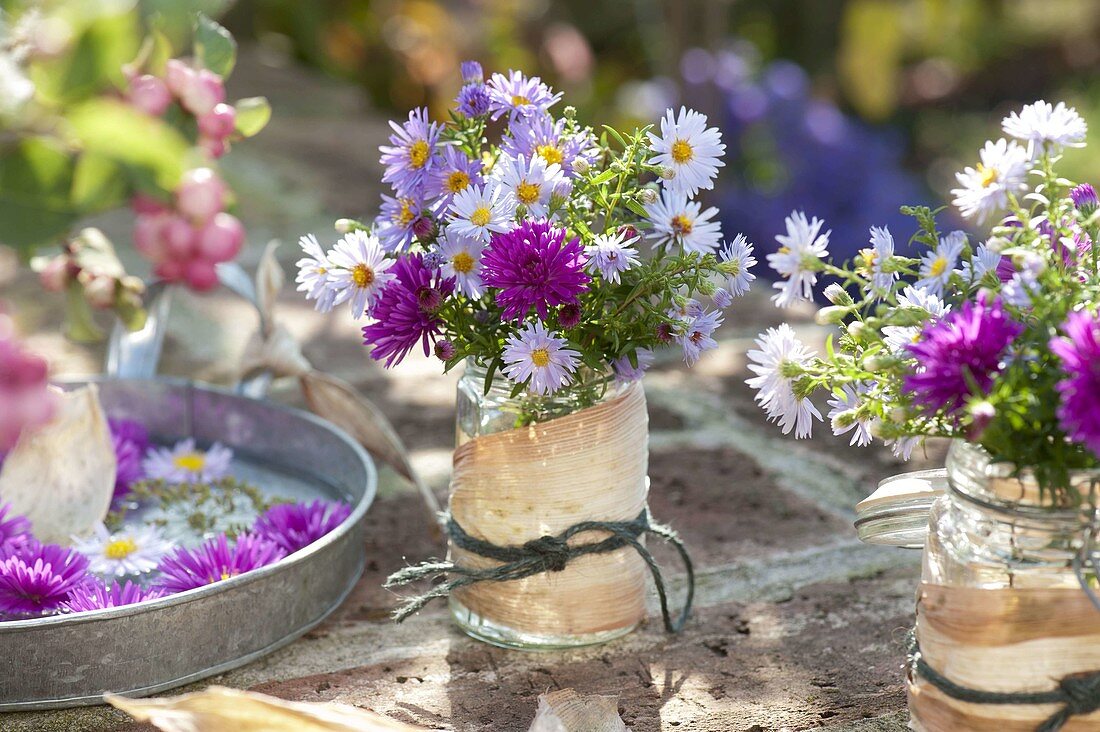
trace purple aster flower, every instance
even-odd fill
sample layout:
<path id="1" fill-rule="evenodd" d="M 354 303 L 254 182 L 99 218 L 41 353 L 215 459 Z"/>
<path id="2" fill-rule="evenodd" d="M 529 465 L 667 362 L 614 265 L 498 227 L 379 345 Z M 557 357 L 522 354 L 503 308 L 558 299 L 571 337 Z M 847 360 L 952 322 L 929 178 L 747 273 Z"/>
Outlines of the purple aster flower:
<path id="1" fill-rule="evenodd" d="M 682 332 L 675 338 L 682 348 L 684 362 L 690 367 L 696 363 L 703 352 L 717 348 L 718 344 L 711 334 L 723 323 L 723 315 L 718 311 L 701 312 L 690 318 L 685 324 Z"/>
<path id="2" fill-rule="evenodd" d="M 510 156 L 515 158 L 523 155 L 527 160 L 538 155 L 549 165 L 558 163 L 567 177 L 575 177 L 573 165 L 579 158 L 592 165 L 598 153 L 595 137 L 588 130 L 583 130 L 573 135 L 567 135 L 565 131 L 566 119 L 554 120 L 550 115 L 539 115 L 518 119 L 510 125 L 510 135 L 502 139 L 502 150 Z"/>
<path id="3" fill-rule="evenodd" d="M 474 60 L 469 60 L 461 63 L 460 70 L 463 83 L 468 84 L 484 81 L 483 70 L 481 64 Z"/>
<path id="4" fill-rule="evenodd" d="M 411 111 L 407 122 L 402 126 L 391 120 L 390 124 L 395 133 L 389 137 L 390 145 L 380 147 L 381 154 L 380 162 L 385 168 L 382 180 L 392 185 L 400 196 L 407 196 L 419 192 L 433 166 L 435 149 L 441 129 L 437 123 L 430 122 L 427 109 L 421 108 Z"/>
<path id="5" fill-rule="evenodd" d="M 907 346 L 919 365 L 918 371 L 906 377 L 902 389 L 911 394 L 916 403 L 938 410 L 944 408 L 951 412 L 957 411 L 972 392 L 971 383 L 976 384 L 982 395 L 987 394 L 1001 365 L 1005 350 L 1024 328 L 1008 317 L 999 298 L 991 303 L 982 295 L 977 301 L 964 303 L 961 309 L 953 312 L 925 327 L 918 342 Z"/>
<path id="6" fill-rule="evenodd" d="M 132 484 L 144 478 L 143 458 L 150 445 L 148 433 L 142 424 L 133 420 L 119 419 L 109 419 L 108 423 L 116 457 L 117 467 L 114 498 L 118 499 L 128 493 Z"/>
<path id="7" fill-rule="evenodd" d="M 52 544 L 44 545 L 32 540 L 0 562 L 0 613 L 14 615 L 40 614 L 56 611 L 73 590 L 87 581 L 88 559 L 73 549 Z"/>
<path id="8" fill-rule="evenodd" d="M 12 505 L 0 501 L 0 559 L 8 557 L 33 540 L 31 532 L 31 523 L 26 517 L 12 512 Z"/>
<path id="9" fill-rule="evenodd" d="M 1058 414 L 1061 427 L 1071 439 L 1084 445 L 1096 455 L 1100 456 L 1100 363 L 1100 319 L 1086 312 L 1075 312 L 1070 314 L 1062 329 L 1065 336 L 1052 339 L 1049 347 L 1061 360 L 1065 378 L 1058 382 L 1057 388 L 1061 396 Z"/>
<path id="10" fill-rule="evenodd" d="M 426 267 L 420 254 L 399 257 L 390 271 L 397 277 L 385 286 L 376 303 L 372 314 L 376 321 L 363 328 L 364 344 L 373 346 L 371 357 L 376 360 L 386 359 L 385 367 L 389 368 L 401 361 L 418 342 L 422 342 L 425 356 L 429 354 L 442 322 L 436 313 L 440 303 L 454 293 L 454 278 L 443 278 L 441 274 Z"/>
<path id="11" fill-rule="evenodd" d="M 445 339 L 437 341 L 434 347 L 434 354 L 440 361 L 448 361 L 456 356 L 456 349 L 452 341 Z"/>
<path id="12" fill-rule="evenodd" d="M 652 350 L 645 348 L 638 348 L 636 352 L 637 366 L 631 365 L 629 357 L 623 356 L 612 360 L 612 366 L 618 382 L 623 383 L 631 382 L 640 380 L 654 361 L 654 354 Z"/>
<path id="13" fill-rule="evenodd" d="M 467 117 L 479 117 L 487 114 L 491 106 L 491 99 L 489 89 L 484 83 L 478 82 L 464 85 L 455 100 L 458 112 Z"/>
<path id="14" fill-rule="evenodd" d="M 273 542 L 250 533 L 238 535 L 237 540 L 231 543 L 224 534 L 220 534 L 194 549 L 179 548 L 163 560 L 158 568 L 162 575 L 156 587 L 170 594 L 185 591 L 230 578 L 273 563 L 285 556 L 285 551 Z"/>
<path id="15" fill-rule="evenodd" d="M 279 504 L 270 508 L 256 520 L 253 529 L 255 534 L 276 544 L 289 554 L 304 548 L 333 530 L 346 520 L 351 512 L 351 505 L 341 502 L 317 501 L 309 503 Z"/>
<path id="16" fill-rule="evenodd" d="M 511 70 L 508 76 L 494 72 L 488 84 L 493 121 L 508 113 L 511 122 L 521 117 L 528 117 L 544 113 L 562 97 L 561 93 L 554 94 L 550 88 L 537 77 L 527 77 L 519 71 Z"/>
<path id="17" fill-rule="evenodd" d="M 393 197 L 383 194 L 380 214 L 376 220 L 376 233 L 383 250 L 390 253 L 402 251 L 410 245 L 424 228 L 424 221 L 431 214 L 420 196 L 403 196 Z M 428 225 L 432 225 L 429 218 Z"/>
<path id="18" fill-rule="evenodd" d="M 558 322 L 561 328 L 568 330 L 575 327 L 580 323 L 582 316 L 582 311 L 579 305 L 575 303 L 568 303 L 561 306 L 558 311 Z"/>
<path id="19" fill-rule="evenodd" d="M 506 320 L 521 320 L 533 307 L 542 319 L 549 317 L 549 308 L 576 302 L 579 294 L 587 290 L 590 277 L 583 271 L 588 261 L 578 237 L 566 242 L 564 229 L 554 227 L 547 221 L 526 221 L 511 232 L 494 234 L 482 258 L 482 281 L 487 286 L 501 289 L 496 296 L 496 303 L 503 308 L 502 317 Z"/>
<path id="20" fill-rule="evenodd" d="M 482 185 L 484 181 L 481 173 L 482 167 L 480 160 L 471 160 L 463 150 L 453 145 L 445 145 L 438 156 L 425 188 L 427 197 L 437 199 L 433 206 L 435 210 L 441 212 L 447 209 L 455 195 L 467 189 L 472 185 Z"/>
<path id="21" fill-rule="evenodd" d="M 1076 208 L 1086 217 L 1090 216 L 1100 205 L 1100 199 L 1098 199 L 1096 192 L 1091 184 L 1083 183 L 1073 188 L 1070 193 L 1071 200 Z"/>
<path id="22" fill-rule="evenodd" d="M 144 588 L 139 584 L 129 581 L 121 585 L 115 580 L 109 586 L 94 580 L 74 589 L 67 600 L 61 604 L 61 608 L 73 613 L 125 606 L 166 596 L 165 590 L 158 588 Z"/>

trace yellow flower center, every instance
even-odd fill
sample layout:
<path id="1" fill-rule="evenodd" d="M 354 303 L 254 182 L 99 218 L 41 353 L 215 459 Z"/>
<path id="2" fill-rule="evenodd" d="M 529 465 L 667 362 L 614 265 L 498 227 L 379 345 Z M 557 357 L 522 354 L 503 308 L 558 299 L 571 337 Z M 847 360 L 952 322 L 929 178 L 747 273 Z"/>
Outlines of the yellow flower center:
<path id="1" fill-rule="evenodd" d="M 463 171 L 453 171 L 447 178 L 445 186 L 450 193 L 457 193 L 463 191 L 469 186 L 470 182 L 469 175 Z"/>
<path id="2" fill-rule="evenodd" d="M 948 263 L 946 258 L 941 256 L 936 259 L 932 264 L 930 268 L 931 274 L 936 277 L 942 275 L 946 268 Z"/>
<path id="3" fill-rule="evenodd" d="M 781 246 L 777 251 L 777 253 L 783 254 L 787 254 L 791 251 L 789 247 L 785 246 Z"/>
<path id="4" fill-rule="evenodd" d="M 512 95 L 512 104 L 516 107 L 531 104 L 530 100 L 526 97 L 521 95 Z"/>
<path id="5" fill-rule="evenodd" d="M 874 268 L 878 256 L 876 250 L 871 248 L 867 248 L 860 251 L 866 267 L 869 268 Z"/>
<path id="6" fill-rule="evenodd" d="M 365 264 L 359 263 L 353 269 L 351 273 L 353 282 L 357 288 L 367 288 L 375 281 L 375 274 L 372 268 Z"/>
<path id="7" fill-rule="evenodd" d="M 402 227 L 406 227 L 412 222 L 415 217 L 415 213 L 413 210 L 413 199 L 409 198 L 400 198 L 401 208 L 394 218 L 395 223 Z"/>
<path id="8" fill-rule="evenodd" d="M 550 357 L 547 349 L 543 348 L 532 349 L 531 356 L 532 363 L 537 367 L 545 367 L 549 365 L 550 361 Z"/>
<path id="9" fill-rule="evenodd" d="M 530 205 L 538 200 L 541 188 L 540 184 L 524 182 L 521 182 L 516 188 L 516 195 L 520 202 L 526 205 Z"/>
<path id="10" fill-rule="evenodd" d="M 426 141 L 422 140 L 417 140 L 409 147 L 409 157 L 410 163 L 413 168 L 422 168 L 426 163 L 430 155 L 430 149 Z"/>
<path id="11" fill-rule="evenodd" d="M 983 188 L 987 188 L 998 180 L 998 172 L 996 168 L 986 168 L 983 164 L 979 163 L 976 169 L 980 176 L 980 181 Z"/>
<path id="12" fill-rule="evenodd" d="M 682 214 L 678 214 L 672 218 L 671 223 L 672 229 L 676 234 L 681 236 L 690 235 L 693 229 L 693 220 Z"/>
<path id="13" fill-rule="evenodd" d="M 108 558 L 114 560 L 120 560 L 125 558 L 137 551 L 138 547 L 136 543 L 133 539 L 127 537 L 110 540 L 104 547 L 104 555 Z"/>
<path id="14" fill-rule="evenodd" d="M 462 251 L 453 256 L 451 260 L 451 265 L 456 272 L 464 274 L 468 273 L 473 270 L 474 263 L 474 259 L 469 253 Z"/>
<path id="15" fill-rule="evenodd" d="M 563 152 L 557 147 L 550 144 L 536 146 L 536 152 L 548 165 L 553 164 L 560 164 L 563 159 Z"/>
<path id="16" fill-rule="evenodd" d="M 225 580 L 238 575 L 236 572 L 221 571 L 220 580 Z"/>
<path id="17" fill-rule="evenodd" d="M 690 143 L 682 139 L 678 139 L 671 145 L 671 155 L 674 162 L 678 164 L 683 164 L 692 160 L 694 156 L 694 152 Z"/>
<path id="18" fill-rule="evenodd" d="M 201 452 L 188 452 L 174 457 L 173 462 L 176 467 L 188 472 L 195 473 L 201 472 L 205 464 L 205 454 Z"/>
<path id="19" fill-rule="evenodd" d="M 489 223 L 491 216 L 490 209 L 486 206 L 482 205 L 473 211 L 470 217 L 470 222 L 476 226 L 484 226 Z"/>

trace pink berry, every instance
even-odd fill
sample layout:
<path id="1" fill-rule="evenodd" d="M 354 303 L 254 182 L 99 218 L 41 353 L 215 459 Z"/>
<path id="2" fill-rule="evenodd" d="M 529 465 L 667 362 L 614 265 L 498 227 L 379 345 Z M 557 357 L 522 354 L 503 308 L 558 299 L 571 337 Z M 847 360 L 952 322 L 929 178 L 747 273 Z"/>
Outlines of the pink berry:
<path id="1" fill-rule="evenodd" d="M 173 259 L 180 260 L 189 259 L 195 255 L 197 244 L 197 231 L 188 220 L 178 215 L 170 215 L 163 225 L 162 234 L 167 256 Z"/>
<path id="2" fill-rule="evenodd" d="M 173 260 L 166 260 L 156 264 L 153 271 L 156 276 L 168 282 L 177 282 L 183 279 L 185 264 L 181 262 Z"/>
<path id="3" fill-rule="evenodd" d="M 191 77 L 180 95 L 181 102 L 186 109 L 196 116 L 200 117 L 212 111 L 216 105 L 224 101 L 225 97 L 225 90 L 221 79 L 217 74 L 205 69 L 200 69 Z"/>
<path id="4" fill-rule="evenodd" d="M 219 139 L 202 136 L 199 140 L 199 146 L 206 154 L 215 159 L 222 157 L 227 150 L 227 145 L 224 139 Z"/>
<path id="5" fill-rule="evenodd" d="M 176 192 L 177 208 L 181 214 L 200 224 L 208 221 L 217 213 L 224 209 L 227 187 L 211 168 L 197 168 L 186 172 L 181 183 Z"/>
<path id="6" fill-rule="evenodd" d="M 219 103 L 209 112 L 198 118 L 198 127 L 203 136 L 221 141 L 234 131 L 236 114 L 235 108 L 229 104 Z"/>
<path id="7" fill-rule="evenodd" d="M 214 263 L 226 262 L 235 258 L 242 248 L 245 237 L 245 230 L 241 223 L 235 216 L 223 212 L 216 215 L 201 231 L 199 235 L 199 256 Z"/>
<path id="8" fill-rule="evenodd" d="M 164 237 L 165 224 L 173 217 L 168 214 L 151 215 L 145 214 L 138 216 L 135 222 L 133 238 L 135 249 L 152 261 L 164 260 L 168 255 Z"/>
<path id="9" fill-rule="evenodd" d="M 196 74 L 194 69 L 179 59 L 169 59 L 166 65 L 166 77 L 167 87 L 174 96 L 182 99 L 186 90 L 190 89 L 193 86 Z"/>
<path id="10" fill-rule="evenodd" d="M 163 80 L 149 74 L 145 74 L 136 77 L 131 81 L 128 95 L 130 103 L 136 108 L 154 116 L 159 116 L 163 115 L 171 103 L 172 97 L 167 85 Z"/>
<path id="11" fill-rule="evenodd" d="M 217 275 L 214 263 L 201 259 L 194 259 L 186 265 L 185 275 L 185 279 L 188 285 L 193 289 L 200 292 L 214 289 L 218 283 Z"/>
<path id="12" fill-rule="evenodd" d="M 67 257 L 63 255 L 59 255 L 51 258 L 39 272 L 40 281 L 44 289 L 51 292 L 59 292 L 63 290 L 67 284 L 69 279 L 69 261 Z"/>
<path id="13" fill-rule="evenodd" d="M 138 214 L 160 214 L 170 211 L 169 207 L 158 199 L 144 194 L 137 194 L 131 200 L 131 209 Z"/>

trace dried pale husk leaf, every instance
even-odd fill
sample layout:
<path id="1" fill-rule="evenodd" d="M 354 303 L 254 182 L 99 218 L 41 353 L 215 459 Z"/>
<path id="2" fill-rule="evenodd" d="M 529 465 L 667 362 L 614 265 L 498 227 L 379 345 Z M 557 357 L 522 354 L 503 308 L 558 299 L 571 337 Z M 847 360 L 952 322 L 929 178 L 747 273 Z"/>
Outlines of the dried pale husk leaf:
<path id="1" fill-rule="evenodd" d="M 107 693 L 104 698 L 107 702 L 142 722 L 148 722 L 164 732 L 420 732 L 426 728 L 406 724 L 347 705 L 332 703 L 311 703 L 291 702 L 256 693 L 214 686 L 203 691 L 174 697 L 150 699 L 132 699 Z"/>
<path id="2" fill-rule="evenodd" d="M 279 292 L 285 283 L 285 274 L 275 255 L 279 242 L 272 239 L 267 245 L 257 267 L 255 278 L 257 301 L 257 307 L 264 321 L 269 324 L 274 324 L 274 304 Z"/>
<path id="3" fill-rule="evenodd" d="M 597 695 L 582 696 L 572 689 L 565 689 L 540 695 L 536 716 L 528 732 L 630 732 L 618 714 L 618 697 Z"/>
<path id="4" fill-rule="evenodd" d="M 113 494 L 117 464 L 108 425 L 94 384 L 59 395 L 57 414 L 52 421 L 40 429 L 25 433 L 6 458 L 0 476 L 0 499 L 11 504 L 14 512 L 26 516 L 31 522 L 35 536 L 42 542 L 68 542 L 71 536 L 89 532 L 106 517 Z"/>

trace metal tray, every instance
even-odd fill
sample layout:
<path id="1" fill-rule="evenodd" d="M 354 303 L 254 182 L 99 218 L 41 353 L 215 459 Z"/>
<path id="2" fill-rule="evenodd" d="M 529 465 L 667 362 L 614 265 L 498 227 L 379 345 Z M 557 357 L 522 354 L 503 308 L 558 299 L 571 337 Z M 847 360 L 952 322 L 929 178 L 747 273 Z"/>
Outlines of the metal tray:
<path id="1" fill-rule="evenodd" d="M 102 694 L 107 691 L 137 696 L 156 693 L 241 666 L 286 644 L 318 624 L 342 602 L 361 575 L 365 560 L 361 521 L 376 493 L 376 472 L 372 460 L 360 446 L 338 428 L 310 414 L 184 379 L 95 379 L 107 415 L 143 421 L 155 441 L 164 445 L 191 436 L 202 446 L 218 441 L 235 450 L 233 474 L 276 496 L 297 499 L 342 499 L 354 505 L 348 520 L 324 538 L 270 566 L 210 585 L 134 606 L 28 620 L 0 622 L 0 711 L 58 708 L 102 703 Z"/>

